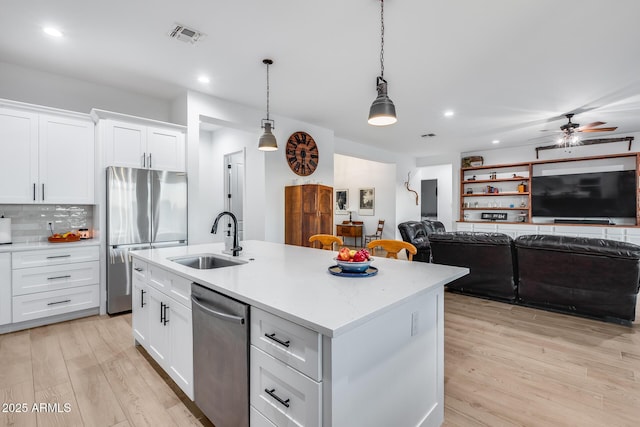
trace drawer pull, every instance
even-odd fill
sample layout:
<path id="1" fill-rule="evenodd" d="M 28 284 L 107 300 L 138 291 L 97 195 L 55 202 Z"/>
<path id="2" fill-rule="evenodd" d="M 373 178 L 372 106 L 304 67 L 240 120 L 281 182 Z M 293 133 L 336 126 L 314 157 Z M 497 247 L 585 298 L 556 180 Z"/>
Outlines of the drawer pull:
<path id="1" fill-rule="evenodd" d="M 263 390 L 270 396 L 279 402 L 279 403 L 288 408 L 290 407 L 290 399 L 288 399 L 284 400 L 275 394 L 275 389 L 270 390 L 266 388 Z"/>
<path id="2" fill-rule="evenodd" d="M 143 269 L 139 267 L 135 267 L 134 270 L 139 272 L 143 271 Z"/>
<path id="3" fill-rule="evenodd" d="M 265 336 L 270 339 L 286 347 L 288 347 L 290 346 L 290 342 L 289 340 L 285 341 L 281 340 L 282 339 L 277 338 L 275 333 L 269 334 L 265 333 Z"/>
<path id="4" fill-rule="evenodd" d="M 72 257 L 71 256 L 70 254 L 66 254 L 66 255 L 47 256 L 47 259 L 64 258 Z"/>
<path id="5" fill-rule="evenodd" d="M 62 276 L 48 277 L 47 280 L 52 280 L 61 279 L 70 278 L 73 276 L 69 275 L 66 275 Z"/>
<path id="6" fill-rule="evenodd" d="M 51 302 L 47 304 L 49 306 L 65 303 L 71 302 L 71 300 L 69 299 L 66 300 L 54 302 Z"/>

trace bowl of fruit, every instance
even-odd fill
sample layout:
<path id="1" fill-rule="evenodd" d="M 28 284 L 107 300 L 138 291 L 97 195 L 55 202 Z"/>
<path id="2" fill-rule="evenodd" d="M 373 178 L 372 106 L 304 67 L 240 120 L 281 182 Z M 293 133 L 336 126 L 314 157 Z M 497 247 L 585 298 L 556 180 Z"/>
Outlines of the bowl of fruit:
<path id="1" fill-rule="evenodd" d="M 370 265 L 374 260 L 367 249 L 354 250 L 347 247 L 343 247 L 339 251 L 335 259 L 337 265 L 341 268 L 343 272 L 356 273 L 362 273 L 366 272 Z"/>

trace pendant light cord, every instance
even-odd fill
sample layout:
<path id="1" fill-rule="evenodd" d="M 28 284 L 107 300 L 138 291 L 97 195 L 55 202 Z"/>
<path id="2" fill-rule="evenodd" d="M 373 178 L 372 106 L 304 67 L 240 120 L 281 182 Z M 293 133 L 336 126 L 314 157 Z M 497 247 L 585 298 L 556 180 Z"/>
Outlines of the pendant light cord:
<path id="1" fill-rule="evenodd" d="M 269 83 L 269 63 L 266 63 L 267 69 L 267 74 L 266 72 L 267 78 L 267 83 L 266 87 L 267 89 L 266 93 L 267 97 L 267 120 L 269 120 L 269 96 L 270 92 Z"/>
<path id="2" fill-rule="evenodd" d="M 380 58 L 381 74 L 381 78 L 384 78 L 384 0 L 381 0 L 381 47 Z"/>

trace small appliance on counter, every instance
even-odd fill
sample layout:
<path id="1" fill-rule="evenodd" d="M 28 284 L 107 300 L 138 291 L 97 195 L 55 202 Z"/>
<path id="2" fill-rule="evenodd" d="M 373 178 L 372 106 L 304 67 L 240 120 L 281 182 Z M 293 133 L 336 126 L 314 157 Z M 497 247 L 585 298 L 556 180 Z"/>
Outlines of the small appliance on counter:
<path id="1" fill-rule="evenodd" d="M 3 214 L 0 218 L 0 244 L 12 244 L 11 226 L 11 218 L 5 218 Z"/>

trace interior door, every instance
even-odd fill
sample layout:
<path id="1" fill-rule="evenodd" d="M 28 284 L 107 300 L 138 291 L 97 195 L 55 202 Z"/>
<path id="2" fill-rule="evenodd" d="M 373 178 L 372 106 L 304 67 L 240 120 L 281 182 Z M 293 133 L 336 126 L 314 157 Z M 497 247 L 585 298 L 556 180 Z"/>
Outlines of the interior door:
<path id="1" fill-rule="evenodd" d="M 238 223 L 238 235 L 239 241 L 244 240 L 244 221 L 243 217 L 244 183 L 244 151 L 224 155 L 225 178 L 225 187 L 226 191 L 225 210 L 231 212 L 236 216 Z M 231 228 L 228 223 L 226 227 Z"/>

